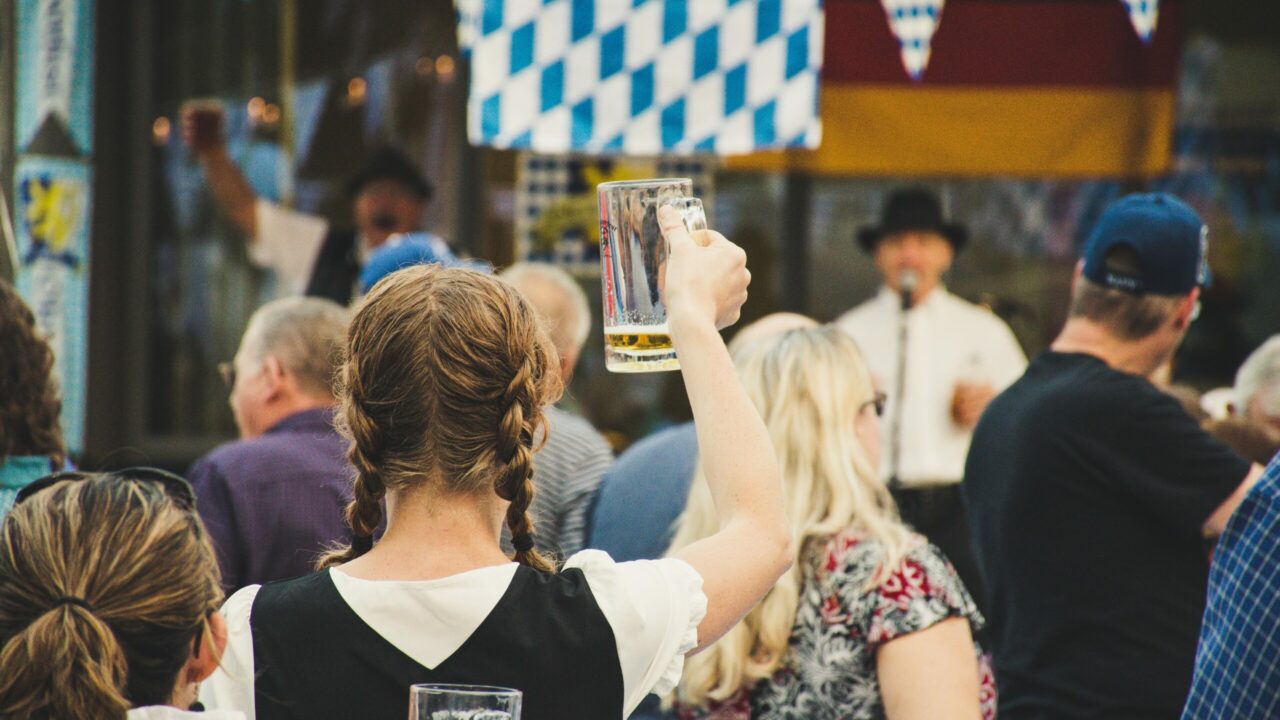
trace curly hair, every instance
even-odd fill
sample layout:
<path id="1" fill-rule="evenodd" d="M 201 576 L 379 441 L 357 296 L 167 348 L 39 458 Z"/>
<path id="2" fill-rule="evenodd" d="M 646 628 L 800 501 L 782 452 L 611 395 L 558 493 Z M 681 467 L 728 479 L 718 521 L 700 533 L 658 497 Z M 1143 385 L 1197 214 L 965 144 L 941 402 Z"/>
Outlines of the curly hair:
<path id="1" fill-rule="evenodd" d="M 371 545 L 371 537 L 383 518 L 382 501 L 388 491 L 431 483 L 450 493 L 493 493 L 510 503 L 505 518 L 516 549 L 515 561 L 545 571 L 553 566 L 534 549 L 528 508 L 534 493 L 532 458 L 543 422 L 543 407 L 556 401 L 562 392 L 557 354 L 535 312 L 515 288 L 495 278 L 470 270 L 418 266 L 398 271 L 379 283 L 359 306 L 349 327 L 344 366 L 340 376 L 338 427 L 350 441 L 348 457 L 357 472 L 347 515 L 356 542 L 321 557 L 318 568 L 353 560 Z"/>
<path id="2" fill-rule="evenodd" d="M 52 372 L 55 357 L 48 343 L 38 334 L 33 313 L 11 285 L 0 280 L 0 461 L 10 456 L 33 455 L 49 455 L 58 465 L 65 459 L 65 448 L 59 422 L 61 402 Z"/>

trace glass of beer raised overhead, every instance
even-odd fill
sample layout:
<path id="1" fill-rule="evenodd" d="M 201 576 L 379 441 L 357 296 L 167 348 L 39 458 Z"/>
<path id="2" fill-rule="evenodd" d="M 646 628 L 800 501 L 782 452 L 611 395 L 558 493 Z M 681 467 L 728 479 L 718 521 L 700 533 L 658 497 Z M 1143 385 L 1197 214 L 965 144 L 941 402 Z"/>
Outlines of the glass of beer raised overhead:
<path id="1" fill-rule="evenodd" d="M 621 373 L 676 370 L 680 367 L 670 337 L 662 294 L 668 246 L 658 225 L 657 210 L 663 205 L 670 205 L 680 212 L 690 232 L 705 230 L 707 225 L 701 201 L 692 196 L 692 180 L 680 178 L 659 179 L 602 183 L 598 187 L 601 229 L 601 254 L 606 368 Z"/>

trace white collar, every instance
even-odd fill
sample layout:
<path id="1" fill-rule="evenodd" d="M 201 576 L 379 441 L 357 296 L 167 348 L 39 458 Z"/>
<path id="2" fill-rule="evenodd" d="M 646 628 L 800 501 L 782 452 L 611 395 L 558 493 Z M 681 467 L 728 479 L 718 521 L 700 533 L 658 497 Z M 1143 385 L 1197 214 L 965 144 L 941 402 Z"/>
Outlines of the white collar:
<path id="1" fill-rule="evenodd" d="M 379 581 L 356 578 L 335 568 L 329 570 L 332 581 L 345 602 L 361 619 L 387 641 L 428 669 L 434 668 L 454 653 L 492 612 L 514 578 L 517 563 L 512 563 L 480 568 L 433 580 L 405 581 Z"/>

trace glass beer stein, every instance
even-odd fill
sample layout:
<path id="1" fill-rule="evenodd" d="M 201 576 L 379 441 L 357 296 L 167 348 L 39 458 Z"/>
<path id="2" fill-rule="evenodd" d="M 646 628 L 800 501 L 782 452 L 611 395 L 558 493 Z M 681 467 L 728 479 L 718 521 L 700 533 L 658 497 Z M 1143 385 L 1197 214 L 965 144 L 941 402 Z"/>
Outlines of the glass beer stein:
<path id="1" fill-rule="evenodd" d="M 659 179 L 602 183 L 598 187 L 601 229 L 602 283 L 606 366 L 612 372 L 627 373 L 678 370 L 680 366 L 671 341 L 662 294 L 668 246 L 658 224 L 657 209 L 663 205 L 670 205 L 680 213 L 691 233 L 706 230 L 707 224 L 701 201 L 692 196 L 692 180 L 680 178 Z"/>

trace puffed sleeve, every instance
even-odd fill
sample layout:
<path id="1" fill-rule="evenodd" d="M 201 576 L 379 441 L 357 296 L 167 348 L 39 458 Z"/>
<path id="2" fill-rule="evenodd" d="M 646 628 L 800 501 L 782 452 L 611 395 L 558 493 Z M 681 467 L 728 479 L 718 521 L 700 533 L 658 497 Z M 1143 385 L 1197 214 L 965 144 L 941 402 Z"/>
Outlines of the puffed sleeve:
<path id="1" fill-rule="evenodd" d="M 608 554 L 598 550 L 585 550 L 568 559 L 564 569 L 580 568 L 584 574 L 596 601 L 614 633 L 624 685 L 624 716 L 629 715 L 648 693 L 663 695 L 675 688 L 682 674 L 685 654 L 697 646 L 697 629 L 707 611 L 707 599 L 702 590 L 702 578 L 688 563 L 672 558 L 615 563 Z"/>

